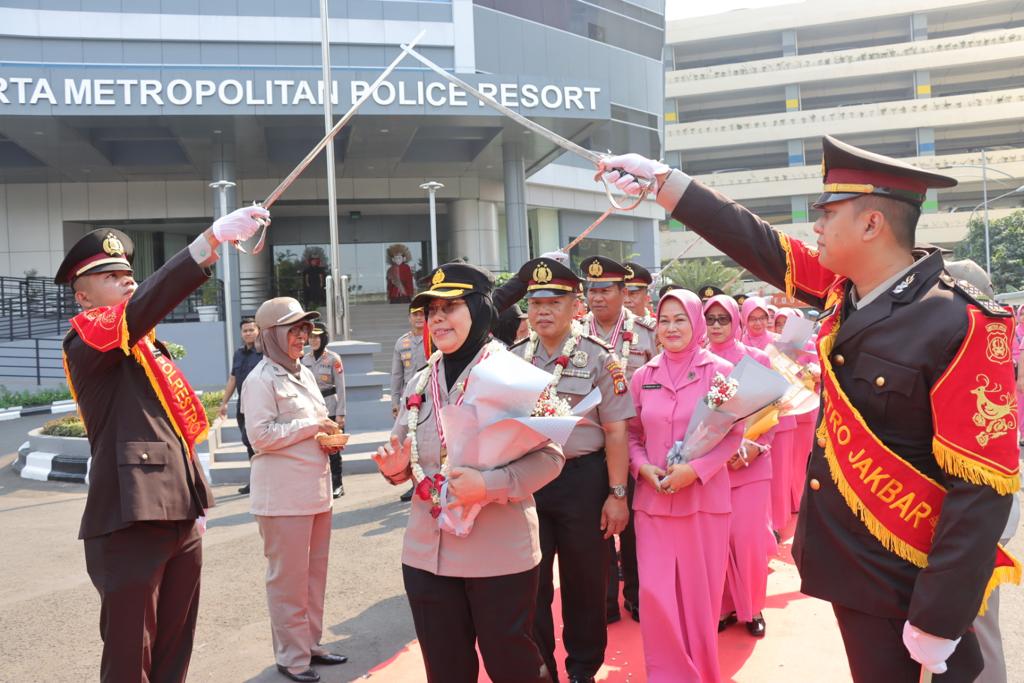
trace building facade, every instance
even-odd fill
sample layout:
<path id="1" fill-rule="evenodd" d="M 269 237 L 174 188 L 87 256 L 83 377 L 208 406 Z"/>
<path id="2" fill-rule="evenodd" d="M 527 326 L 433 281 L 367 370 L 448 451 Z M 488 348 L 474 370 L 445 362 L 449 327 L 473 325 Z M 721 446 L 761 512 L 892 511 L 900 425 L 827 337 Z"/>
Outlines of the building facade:
<path id="1" fill-rule="evenodd" d="M 918 228 L 918 241 L 951 247 L 966 236 L 969 219 L 977 205 L 1024 185 L 1024 7 L 1016 1 L 936 0 L 842 0 L 828 3 L 804 2 L 670 22 L 667 27 L 665 128 L 667 159 L 737 200 L 791 235 L 811 241 L 814 212 L 809 207 L 821 188 L 821 137 L 828 133 L 854 145 L 956 176 L 958 187 L 929 193 Z M 663 258 L 669 258 L 687 247 L 692 239 L 677 222 L 662 232 Z M 990 220 L 1001 217 L 1024 204 L 1024 193 L 1012 193 L 988 204 Z M 687 258 L 714 256 L 719 252 L 701 242 L 687 252 Z"/>
<path id="2" fill-rule="evenodd" d="M 329 0 L 331 85 L 322 85 L 320 2 L 313 0 L 4 0 L 0 5 L 0 275 L 53 275 L 67 245 L 89 229 L 116 226 L 136 240 L 136 270 L 143 278 L 205 227 L 221 208 L 217 181 L 236 183 L 226 194 L 226 209 L 262 200 L 324 134 L 323 98 L 330 96 L 337 119 L 414 36 L 425 30 L 419 49 L 425 56 L 544 125 L 592 149 L 634 150 L 659 156 L 663 88 L 664 2 L 656 0 Z M 593 169 L 506 119 L 407 58 L 335 140 L 341 272 L 348 275 L 352 305 L 399 302 L 407 280 L 429 272 L 431 249 L 426 181 L 436 181 L 439 261 L 460 257 L 498 271 L 515 270 L 526 258 L 566 244 L 605 210 L 604 191 L 592 181 Z M 274 206 L 267 250 L 259 255 L 232 254 L 234 311 L 250 312 L 267 293 L 293 294 L 316 306 L 320 276 L 330 267 L 326 170 L 322 154 Z M 660 209 L 650 201 L 631 214 L 612 217 L 573 253 L 576 260 L 599 251 L 658 263 Z"/>

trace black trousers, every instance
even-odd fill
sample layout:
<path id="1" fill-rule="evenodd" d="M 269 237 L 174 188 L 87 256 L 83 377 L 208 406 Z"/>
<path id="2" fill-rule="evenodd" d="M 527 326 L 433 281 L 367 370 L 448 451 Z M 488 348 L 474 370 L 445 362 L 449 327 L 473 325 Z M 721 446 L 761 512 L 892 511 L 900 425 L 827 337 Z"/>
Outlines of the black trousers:
<path id="1" fill-rule="evenodd" d="M 556 554 L 558 559 L 563 625 L 562 637 L 567 653 L 565 668 L 567 674 L 588 677 L 596 675 L 604 660 L 607 643 L 607 633 L 604 596 L 608 579 L 607 544 L 600 529 L 601 511 L 608 494 L 607 468 L 603 450 L 583 457 L 567 460 L 559 476 L 534 494 L 539 518 L 542 555 L 533 634 L 552 678 L 557 681 L 558 669 L 555 660 L 555 633 L 552 605 L 554 596 L 553 565 Z"/>
<path id="2" fill-rule="evenodd" d="M 202 558 L 202 542 L 193 520 L 138 522 L 126 528 L 84 541 L 87 571 L 101 598 L 100 633 L 104 644 L 101 662 L 100 681 L 114 683 L 145 680 L 154 683 L 184 682 L 186 678 L 192 651 L 199 601 Z"/>
<path id="3" fill-rule="evenodd" d="M 341 452 L 339 451 L 329 455 L 332 483 L 332 488 L 337 488 L 342 485 L 343 466 Z"/>
<path id="4" fill-rule="evenodd" d="M 254 455 L 254 449 L 253 449 L 246 433 L 245 418 L 244 413 L 238 412 L 236 419 L 241 436 L 241 440 L 247 451 L 249 460 L 251 460 Z"/>
<path id="5" fill-rule="evenodd" d="M 635 606 L 639 606 L 639 578 L 637 564 L 635 527 L 633 521 L 632 505 L 635 481 L 630 475 L 627 482 L 627 498 L 630 515 L 627 525 L 619 536 L 619 551 L 617 559 L 614 538 L 607 540 L 610 558 L 610 568 L 607 584 L 606 605 L 609 613 L 614 613 L 618 611 L 619 561 L 622 566 L 623 598 Z"/>
<path id="6" fill-rule="evenodd" d="M 424 662 L 428 683 L 477 683 L 479 670 L 476 646 L 478 642 L 486 671 L 494 683 L 551 683 L 551 678 L 531 634 L 535 607 L 538 573 L 537 567 L 522 573 L 482 578 L 444 577 L 403 564 L 403 577 Z"/>
<path id="7" fill-rule="evenodd" d="M 889 619 L 870 615 L 845 607 L 833 604 L 833 609 L 839 625 L 854 683 L 916 683 L 920 680 L 921 666 L 910 657 L 903 643 L 902 636 L 905 619 Z M 964 634 L 954 653 L 948 660 L 946 673 L 932 677 L 935 683 L 972 683 L 982 671 L 984 664 L 980 648 L 975 633 L 971 630 Z"/>

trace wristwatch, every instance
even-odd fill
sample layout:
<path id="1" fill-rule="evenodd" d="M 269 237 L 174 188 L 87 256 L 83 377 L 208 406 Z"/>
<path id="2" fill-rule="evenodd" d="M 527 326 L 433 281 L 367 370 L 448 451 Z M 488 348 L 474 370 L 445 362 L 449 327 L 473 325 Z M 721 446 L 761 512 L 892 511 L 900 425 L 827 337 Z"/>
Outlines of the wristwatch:
<path id="1" fill-rule="evenodd" d="M 609 494 L 613 496 L 618 499 L 622 499 L 626 497 L 627 489 L 625 485 L 618 485 L 614 486 L 609 486 Z"/>

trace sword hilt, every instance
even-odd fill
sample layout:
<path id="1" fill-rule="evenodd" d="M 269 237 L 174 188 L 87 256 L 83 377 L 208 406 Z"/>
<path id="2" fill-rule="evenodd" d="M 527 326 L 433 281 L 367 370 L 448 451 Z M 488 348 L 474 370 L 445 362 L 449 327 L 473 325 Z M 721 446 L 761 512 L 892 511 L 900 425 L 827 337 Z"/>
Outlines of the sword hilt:
<path id="1" fill-rule="evenodd" d="M 258 254 L 263 250 L 268 230 L 270 223 L 270 219 L 256 218 L 255 220 L 261 225 L 261 232 L 256 244 L 252 249 L 251 254 L 254 255 Z M 248 254 L 250 253 L 243 245 L 241 241 L 236 240 L 231 242 L 235 249 L 242 253 Z M 253 206 L 263 206 L 263 202 L 253 201 Z"/>
<path id="2" fill-rule="evenodd" d="M 641 191 L 633 203 L 626 205 L 622 205 L 617 201 L 612 193 L 612 186 L 604 176 L 611 171 L 616 171 L 621 175 L 633 175 L 628 173 L 624 169 L 616 168 L 610 168 L 603 171 L 598 171 L 596 179 L 600 179 L 604 185 L 607 199 L 613 208 L 617 211 L 630 211 L 638 207 L 647 197 L 653 189 L 655 185 L 655 181 L 651 179 L 633 176 L 635 180 L 641 187 Z"/>

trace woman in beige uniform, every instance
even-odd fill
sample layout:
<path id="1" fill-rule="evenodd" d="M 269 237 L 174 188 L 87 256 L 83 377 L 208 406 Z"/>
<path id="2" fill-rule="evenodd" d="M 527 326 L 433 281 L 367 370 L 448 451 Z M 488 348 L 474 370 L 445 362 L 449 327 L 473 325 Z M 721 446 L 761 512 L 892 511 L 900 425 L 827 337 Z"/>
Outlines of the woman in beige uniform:
<path id="1" fill-rule="evenodd" d="M 413 500 L 402 555 L 404 581 L 429 683 L 475 683 L 478 678 L 477 644 L 493 683 L 547 683 L 552 680 L 532 635 L 541 555 L 538 518 L 532 494 L 559 475 L 565 458 L 560 447 L 551 444 L 488 472 L 456 466 L 447 471 L 448 493 L 458 506 L 468 509 L 478 502 L 483 506 L 470 533 L 462 537 L 441 531 L 432 511 L 435 505 L 428 494 L 433 476 L 445 472 L 446 437 L 437 420 L 438 406 L 459 404 L 472 368 L 491 349 L 487 344 L 495 314 L 491 298 L 493 275 L 472 265 L 458 263 L 441 266 L 432 276 L 432 288 L 416 296 L 412 306 L 427 305 L 427 324 L 437 351 L 409 385 L 390 442 L 374 455 L 383 475 L 395 485 L 415 479 L 418 494 Z"/>
<path id="2" fill-rule="evenodd" d="M 267 560 L 266 587 L 277 670 L 293 681 L 316 682 L 320 677 L 309 664 L 343 664 L 348 658 L 329 653 L 320 646 L 330 538 L 332 504 L 327 449 L 320 446 L 318 434 L 339 432 L 339 426 L 331 420 L 314 376 L 300 361 L 317 312 L 305 312 L 297 300 L 283 296 L 263 302 L 255 317 L 261 330 L 260 343 L 264 358 L 253 370 L 242 387 L 242 400 L 246 408 L 246 431 L 255 451 L 251 467 L 251 513 L 256 517 Z"/>

